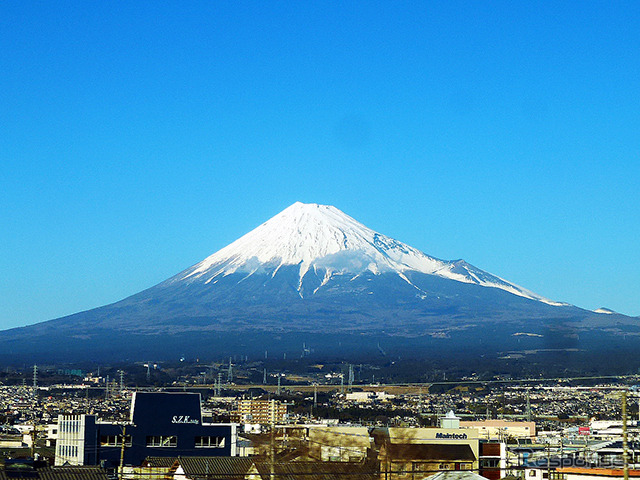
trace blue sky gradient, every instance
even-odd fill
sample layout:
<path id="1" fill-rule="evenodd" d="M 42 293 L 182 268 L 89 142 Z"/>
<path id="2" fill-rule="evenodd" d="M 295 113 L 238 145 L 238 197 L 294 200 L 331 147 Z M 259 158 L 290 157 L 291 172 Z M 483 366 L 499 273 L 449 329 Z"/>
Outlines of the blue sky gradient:
<path id="1" fill-rule="evenodd" d="M 1 2 L 0 9 L 0 329 L 26 325 L 114 302 L 159 282 L 211 254 L 296 201 L 332 204 L 374 229 L 442 259 L 462 259 L 549 298 L 592 309 L 602 306 L 640 316 L 640 2 L 368 2 Z"/>

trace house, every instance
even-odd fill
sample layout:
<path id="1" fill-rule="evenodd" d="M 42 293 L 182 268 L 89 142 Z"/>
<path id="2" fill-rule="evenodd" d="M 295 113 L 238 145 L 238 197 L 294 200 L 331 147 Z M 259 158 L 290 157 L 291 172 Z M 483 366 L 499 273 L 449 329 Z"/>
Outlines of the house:
<path id="1" fill-rule="evenodd" d="M 271 480 L 275 478 L 279 480 L 342 480 L 346 479 L 353 480 L 379 480 L 380 478 L 376 465 L 368 462 L 361 463 L 339 462 L 303 462 L 279 463 L 271 464 L 267 462 L 256 462 L 247 480 Z"/>
<path id="2" fill-rule="evenodd" d="M 251 459 L 240 457 L 178 457 L 174 462 L 166 474 L 164 478 L 176 480 L 249 480 L 248 475 L 254 463 Z"/>
<path id="3" fill-rule="evenodd" d="M 561 478 L 556 472 L 560 468 L 576 467 L 581 468 L 589 468 L 593 466 L 592 464 L 587 462 L 584 458 L 576 456 L 566 456 L 562 457 L 556 456 L 543 457 L 535 461 L 527 463 L 524 470 L 524 480 L 545 480 Z"/>
<path id="4" fill-rule="evenodd" d="M 471 471 L 477 464 L 477 459 L 469 445 L 408 444 L 384 443 L 381 448 L 378 456 L 380 464 L 380 478 L 386 480 L 400 480 L 404 479 L 417 480 L 423 479 L 443 470 L 451 470 L 455 471 L 466 470 Z"/>
<path id="5" fill-rule="evenodd" d="M 106 472 L 102 469 L 97 467 L 75 466 L 50 467 L 44 462 L 35 461 L 30 459 L 15 459 L 13 460 L 5 460 L 4 469 L 0 469 L 0 480 L 14 480 L 19 479 L 42 480 L 108 480 Z"/>

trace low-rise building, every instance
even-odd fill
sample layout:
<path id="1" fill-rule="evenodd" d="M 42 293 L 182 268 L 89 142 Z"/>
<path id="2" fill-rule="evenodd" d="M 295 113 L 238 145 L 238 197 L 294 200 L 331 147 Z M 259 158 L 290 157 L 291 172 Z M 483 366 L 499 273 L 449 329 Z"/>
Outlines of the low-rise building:
<path id="1" fill-rule="evenodd" d="M 448 428 L 387 428 L 373 433 L 379 448 L 378 458 L 380 466 L 380 479 L 385 480 L 420 480 L 442 471 L 479 471 L 480 443 L 477 431 L 470 429 Z"/>
<path id="2" fill-rule="evenodd" d="M 283 421 L 287 413 L 287 406 L 275 399 L 268 400 L 264 399 L 243 399 L 238 401 L 238 412 L 242 422 L 265 425 L 278 423 Z"/>
<path id="3" fill-rule="evenodd" d="M 132 399 L 130 421 L 122 424 L 98 421 L 94 415 L 59 415 L 55 465 L 94 465 L 117 466 L 121 463 L 127 465 L 139 466 L 146 457 L 159 456 L 172 457 L 179 456 L 236 456 L 237 424 L 203 424 L 200 403 L 200 395 L 192 393 L 151 393 L 135 392 Z"/>
<path id="4" fill-rule="evenodd" d="M 480 437 L 489 440 L 505 440 L 508 438 L 531 438 L 536 436 L 536 426 L 535 422 L 522 422 L 510 421 L 499 419 L 475 421 L 460 421 L 460 428 L 471 428 L 476 429 L 479 433 Z"/>

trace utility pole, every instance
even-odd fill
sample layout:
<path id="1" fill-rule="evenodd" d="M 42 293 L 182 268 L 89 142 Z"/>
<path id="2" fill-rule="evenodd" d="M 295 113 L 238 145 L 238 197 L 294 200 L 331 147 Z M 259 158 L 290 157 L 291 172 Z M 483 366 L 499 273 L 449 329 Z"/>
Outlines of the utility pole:
<path id="1" fill-rule="evenodd" d="M 110 380 L 109 375 L 106 376 L 105 391 L 105 400 L 108 400 L 109 396 L 109 384 Z"/>
<path id="2" fill-rule="evenodd" d="M 32 431 L 30 432 L 31 438 L 31 457 L 35 459 L 35 452 L 37 437 L 37 429 L 36 420 L 34 417 L 34 422 Z"/>
<path id="3" fill-rule="evenodd" d="M 123 470 L 124 464 L 125 442 L 126 444 L 126 425 L 123 425 L 122 429 L 121 442 L 120 462 L 119 467 L 119 480 L 123 480 L 124 472 Z"/>
<path id="4" fill-rule="evenodd" d="M 531 420 L 531 414 L 530 395 L 530 391 L 531 390 L 527 389 L 526 400 L 526 409 L 527 421 L 530 422 Z"/>
<path id="5" fill-rule="evenodd" d="M 271 421 L 270 444 L 270 457 L 271 455 L 270 462 L 270 475 L 269 480 L 275 480 L 275 417 L 271 415 Z"/>
<path id="6" fill-rule="evenodd" d="M 549 479 L 551 478 L 550 473 L 550 446 L 549 439 L 546 440 L 547 461 L 547 478 Z"/>
<path id="7" fill-rule="evenodd" d="M 267 383 L 267 372 L 266 368 L 264 368 L 263 373 L 263 384 L 266 385 Z"/>
<path id="8" fill-rule="evenodd" d="M 588 460 L 588 451 L 589 435 L 586 435 L 585 438 L 584 457 L 585 462 L 589 461 Z"/>
<path id="9" fill-rule="evenodd" d="M 233 378 L 232 363 L 232 359 L 233 358 L 229 357 L 229 364 L 227 378 L 227 383 L 232 383 Z"/>
<path id="10" fill-rule="evenodd" d="M 623 470 L 624 480 L 629 480 L 628 449 L 628 444 L 627 421 L 627 391 L 625 388 L 622 392 L 622 409 L 623 443 Z"/>
<path id="11" fill-rule="evenodd" d="M 124 371 L 120 370 L 120 393 L 122 393 L 124 389 Z"/>
<path id="12" fill-rule="evenodd" d="M 282 375 L 278 374 L 277 391 L 277 395 L 280 396 L 281 394 L 281 376 Z"/>

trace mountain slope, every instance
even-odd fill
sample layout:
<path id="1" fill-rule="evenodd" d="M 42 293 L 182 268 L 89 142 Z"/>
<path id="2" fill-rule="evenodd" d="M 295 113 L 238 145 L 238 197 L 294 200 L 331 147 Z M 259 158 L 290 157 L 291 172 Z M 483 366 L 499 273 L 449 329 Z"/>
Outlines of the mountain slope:
<path id="1" fill-rule="evenodd" d="M 262 354 L 265 350 L 298 353 L 302 342 L 314 345 L 317 352 L 355 356 L 377 354 L 376 344 L 384 344 L 387 352 L 405 352 L 408 347 L 413 355 L 437 355 L 444 357 L 467 355 L 493 355 L 499 357 L 502 352 L 525 348 L 529 351 L 582 350 L 614 348 L 622 337 L 636 343 L 640 333 L 638 320 L 617 314 L 603 315 L 551 301 L 462 261 L 443 261 L 368 228 L 332 206 L 296 203 L 234 242 L 195 265 L 157 285 L 113 304 L 27 327 L 0 332 L 0 362 L 40 355 L 50 360 L 168 358 L 183 354 L 208 359 L 231 354 Z"/>

